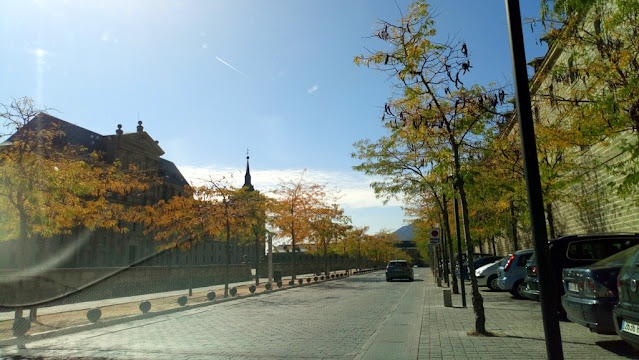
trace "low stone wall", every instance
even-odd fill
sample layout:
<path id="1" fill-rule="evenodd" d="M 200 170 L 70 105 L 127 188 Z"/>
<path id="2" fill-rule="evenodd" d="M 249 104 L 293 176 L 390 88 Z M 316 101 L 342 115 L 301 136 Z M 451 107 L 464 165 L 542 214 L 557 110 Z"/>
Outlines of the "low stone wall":
<path id="1" fill-rule="evenodd" d="M 184 289 L 188 289 L 190 284 L 194 287 L 199 287 L 222 284 L 224 280 L 225 265 L 203 265 L 201 266 L 180 266 L 170 267 L 158 266 L 123 268 L 66 268 L 37 271 L 21 272 L 17 270 L 0 270 L 0 307 L 11 307 L 49 302 L 51 305 L 129 296 Z M 235 264 L 231 266 L 230 282 L 246 281 L 251 279 L 251 271 L 248 264 Z"/>
<path id="2" fill-rule="evenodd" d="M 298 275 L 315 273 L 318 274 L 323 274 L 326 268 L 323 258 L 319 262 L 315 260 L 310 261 L 306 260 L 298 262 L 296 265 L 296 274 Z M 347 269 L 352 269 L 356 268 L 356 261 L 348 258 L 338 258 L 334 259 L 331 259 L 329 263 L 329 271 L 341 271 Z M 291 276 L 293 273 L 292 263 L 279 263 L 273 262 L 273 271 L 281 271 L 282 276 Z M 264 263 L 260 263 L 259 268 L 260 277 L 266 277 L 268 269 L 268 264 Z M 374 266 L 373 262 L 367 261 L 361 261 L 360 267 L 365 268 L 370 268 Z"/>

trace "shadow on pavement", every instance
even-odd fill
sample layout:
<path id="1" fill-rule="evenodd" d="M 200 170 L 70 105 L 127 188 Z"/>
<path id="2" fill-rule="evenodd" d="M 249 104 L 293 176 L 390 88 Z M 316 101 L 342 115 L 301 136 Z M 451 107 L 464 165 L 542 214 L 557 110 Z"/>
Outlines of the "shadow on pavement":
<path id="1" fill-rule="evenodd" d="M 382 277 L 377 277 L 373 278 L 369 277 L 364 278 L 356 277 L 351 277 L 347 279 L 351 282 L 367 282 L 365 283 L 372 282 L 379 282 L 384 281 L 386 280 Z"/>
<path id="2" fill-rule="evenodd" d="M 497 334 L 496 335 L 496 336 L 501 337 L 517 339 L 535 340 L 543 342 L 546 340 L 542 337 L 528 337 L 511 335 Z M 592 345 L 592 343 L 575 341 L 567 341 L 562 339 L 562 343 L 568 343 L 578 345 Z M 595 343 L 600 346 L 602 346 L 598 344 L 602 342 L 600 342 Z"/>
<path id="3" fill-rule="evenodd" d="M 623 356 L 628 357 L 635 359 L 639 359 L 639 351 L 632 348 L 629 344 L 622 340 L 611 340 L 607 341 L 601 341 L 595 342 L 596 345 L 615 354 L 619 356 Z"/>

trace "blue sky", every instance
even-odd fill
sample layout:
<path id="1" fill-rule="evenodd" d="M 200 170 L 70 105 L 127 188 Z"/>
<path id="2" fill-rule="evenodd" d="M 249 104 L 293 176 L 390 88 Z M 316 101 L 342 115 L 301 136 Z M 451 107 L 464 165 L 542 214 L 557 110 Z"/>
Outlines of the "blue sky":
<path id="1" fill-rule="evenodd" d="M 190 182 L 199 183 L 199 179 L 233 174 L 238 186 L 242 186 L 246 149 L 250 149 L 253 183 L 258 190 L 274 189 L 279 180 L 297 179 L 306 168 L 306 179 L 341 190 L 343 204 L 356 226 L 370 226 L 372 231 L 397 229 L 405 223 L 400 201 L 393 201 L 384 207 L 368 186 L 371 179 L 353 171 L 352 143 L 364 138 L 377 138 L 384 133 L 380 120 L 382 107 L 393 91 L 386 75 L 353 65 L 353 57 L 370 49 L 379 49 L 384 44 L 371 38 L 377 19 L 395 21 L 411 2 L 402 0 L 290 1 L 131 1 L 12 0 L 0 2 L 0 103 L 22 96 L 33 97 L 40 105 L 58 110 L 52 115 L 103 134 L 113 134 L 120 123 L 125 131 L 134 131 L 139 117 L 148 132 L 166 152 L 164 157 L 175 162 Z M 431 1 L 440 38 L 454 36 L 468 44 L 472 68 L 471 80 L 483 84 L 512 82 L 511 67 L 504 2 L 495 0 Z M 545 54 L 546 46 L 535 45 L 538 36 L 525 27 L 528 59 Z M 539 1 L 525 1 L 522 7 L 523 16 L 536 16 Z"/>

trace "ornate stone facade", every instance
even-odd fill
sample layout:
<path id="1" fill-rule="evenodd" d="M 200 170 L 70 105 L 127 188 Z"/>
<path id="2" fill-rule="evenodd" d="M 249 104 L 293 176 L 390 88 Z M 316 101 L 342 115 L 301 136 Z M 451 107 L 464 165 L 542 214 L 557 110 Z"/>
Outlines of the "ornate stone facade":
<path id="1" fill-rule="evenodd" d="M 70 234 L 36 239 L 38 246 L 30 252 L 30 258 L 25 261 L 31 267 L 55 268 L 72 267 L 125 267 L 134 265 L 143 266 L 175 266 L 220 264 L 224 263 L 224 244 L 211 239 L 195 244 L 188 250 L 173 249 L 162 251 L 158 251 L 158 245 L 151 235 L 145 235 L 141 226 L 137 224 L 128 224 L 129 232 L 124 234 L 108 230 L 99 229 L 92 231 L 85 229 Z M 102 153 L 106 161 L 111 162 L 118 158 L 124 166 L 135 163 L 139 168 L 159 176 L 162 182 L 142 194 L 131 195 L 123 201 L 130 204 L 153 204 L 162 199 L 167 200 L 174 196 L 183 196 L 184 186 L 189 184 L 174 163 L 161 157 L 164 153 L 158 142 L 145 131 L 141 121 L 139 121 L 135 132 L 125 132 L 120 124 L 113 135 L 102 135 L 46 114 L 42 114 L 30 122 L 30 126 L 47 127 L 54 124 L 65 133 L 67 142 L 76 145 L 81 145 L 89 151 L 96 151 Z M 16 268 L 16 239 L 0 239 L 0 268 Z M 234 242 L 231 247 L 231 263 L 240 263 L 247 258 L 252 264 L 255 257 L 255 247 L 250 245 L 244 246 Z M 247 173 L 246 180 L 252 189 L 247 161 Z"/>

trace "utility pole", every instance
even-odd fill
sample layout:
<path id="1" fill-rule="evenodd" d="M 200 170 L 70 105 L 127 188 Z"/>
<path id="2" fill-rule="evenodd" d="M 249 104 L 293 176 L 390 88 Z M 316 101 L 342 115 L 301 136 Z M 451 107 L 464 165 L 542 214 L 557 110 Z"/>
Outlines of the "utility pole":
<path id="1" fill-rule="evenodd" d="M 506 4 L 511 48 L 519 130 L 523 157 L 524 172 L 526 183 L 534 249 L 536 257 L 540 291 L 540 299 L 545 337 L 547 356 L 549 360 L 563 359 L 563 353 L 559 321 L 557 317 L 554 298 L 557 290 L 553 283 L 553 279 L 550 269 L 547 232 L 544 214 L 544 208 L 538 162 L 538 158 L 532 113 L 526 64 L 519 1 L 515 0 L 506 0 Z"/>

